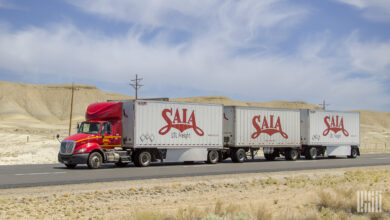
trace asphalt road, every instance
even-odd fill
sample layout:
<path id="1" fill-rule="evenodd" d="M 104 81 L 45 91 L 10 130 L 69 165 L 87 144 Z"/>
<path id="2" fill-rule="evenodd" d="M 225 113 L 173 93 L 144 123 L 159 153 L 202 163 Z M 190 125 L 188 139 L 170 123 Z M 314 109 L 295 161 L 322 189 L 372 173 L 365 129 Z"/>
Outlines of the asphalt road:
<path id="1" fill-rule="evenodd" d="M 372 154 L 370 155 L 363 155 L 355 159 L 343 158 L 308 160 L 303 159 L 295 161 L 286 161 L 282 159 L 274 161 L 267 161 L 263 159 L 250 160 L 240 164 L 225 161 L 222 163 L 211 165 L 203 163 L 186 164 L 180 163 L 159 163 L 153 164 L 149 167 L 139 168 L 131 165 L 119 168 L 112 164 L 103 165 L 103 168 L 95 170 L 88 169 L 86 165 L 80 165 L 73 169 L 66 169 L 63 164 L 18 165 L 6 166 L 0 166 L 0 189 L 36 186 L 61 185 L 70 184 L 100 182 L 118 181 L 177 177 L 200 176 L 224 174 L 254 173 L 316 169 L 323 169 L 349 167 L 367 166 L 390 165 L 390 154 Z"/>

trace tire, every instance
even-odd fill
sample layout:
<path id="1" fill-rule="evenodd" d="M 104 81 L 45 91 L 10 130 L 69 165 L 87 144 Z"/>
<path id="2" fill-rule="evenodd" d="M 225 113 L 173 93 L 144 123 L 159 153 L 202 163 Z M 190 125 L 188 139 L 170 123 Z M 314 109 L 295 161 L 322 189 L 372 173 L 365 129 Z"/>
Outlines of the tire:
<path id="1" fill-rule="evenodd" d="M 309 160 L 312 160 L 317 158 L 317 148 L 315 147 L 309 147 L 308 149 L 307 147 L 305 154 L 305 158 Z"/>
<path id="2" fill-rule="evenodd" d="M 88 160 L 88 167 L 91 169 L 96 169 L 101 167 L 103 161 L 102 156 L 100 153 L 95 151 L 96 152 L 93 152 L 89 155 Z"/>
<path id="3" fill-rule="evenodd" d="M 276 157 L 275 154 L 271 153 L 273 154 L 264 154 L 265 159 L 269 161 L 271 161 L 275 160 Z"/>
<path id="4" fill-rule="evenodd" d="M 141 151 L 137 153 L 135 157 L 135 161 L 134 162 L 135 166 L 140 167 L 146 167 L 150 165 L 151 161 L 151 156 L 150 152 L 146 151 Z"/>
<path id="5" fill-rule="evenodd" d="M 78 165 L 76 164 L 65 164 L 65 166 L 69 169 L 73 169 Z"/>
<path id="6" fill-rule="evenodd" d="M 347 157 L 349 158 L 352 158 L 353 159 L 357 157 L 358 153 L 358 149 L 356 147 L 352 147 L 351 150 L 351 155 Z"/>
<path id="7" fill-rule="evenodd" d="M 232 158 L 231 156 L 233 162 L 239 163 L 243 163 L 245 159 L 246 155 L 246 153 L 244 149 L 242 148 L 237 148 L 239 149 L 235 149 L 232 154 Z"/>
<path id="8" fill-rule="evenodd" d="M 208 153 L 207 158 L 207 163 L 212 164 L 216 164 L 219 160 L 219 155 L 218 151 L 214 150 L 210 150 Z"/>
<path id="9" fill-rule="evenodd" d="M 297 149 L 293 148 L 289 149 L 287 149 L 285 153 L 285 159 L 287 160 L 294 161 L 299 157 L 299 153 Z"/>

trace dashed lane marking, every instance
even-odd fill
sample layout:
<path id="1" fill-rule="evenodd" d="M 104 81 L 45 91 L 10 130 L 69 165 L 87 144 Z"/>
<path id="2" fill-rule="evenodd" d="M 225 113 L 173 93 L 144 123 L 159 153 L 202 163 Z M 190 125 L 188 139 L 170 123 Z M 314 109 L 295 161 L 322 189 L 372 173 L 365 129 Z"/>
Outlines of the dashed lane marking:
<path id="1" fill-rule="evenodd" d="M 44 173 L 27 173 L 15 174 L 17 176 L 34 175 L 43 175 L 58 174 L 62 174 L 67 172 L 46 172 Z"/>

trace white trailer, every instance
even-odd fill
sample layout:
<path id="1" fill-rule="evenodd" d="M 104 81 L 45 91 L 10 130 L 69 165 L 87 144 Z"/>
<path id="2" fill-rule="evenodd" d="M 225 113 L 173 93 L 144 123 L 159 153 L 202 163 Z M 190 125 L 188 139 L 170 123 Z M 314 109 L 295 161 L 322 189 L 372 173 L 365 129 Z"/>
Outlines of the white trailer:
<path id="1" fill-rule="evenodd" d="M 224 154 L 224 158 L 231 157 L 234 162 L 243 162 L 248 152 L 251 152 L 252 159 L 255 156 L 253 152 L 263 148 L 266 159 L 273 160 L 278 156 L 283 155 L 289 160 L 295 160 L 299 156 L 300 140 L 300 110 L 250 107 L 224 106 L 224 143 L 225 149 Z"/>
<path id="2" fill-rule="evenodd" d="M 122 123 L 123 148 L 132 149 L 137 156 L 133 157 L 134 162 L 138 164 L 137 159 L 143 156 L 139 154 L 145 154 L 153 160 L 158 159 L 172 162 L 175 161 L 207 161 L 210 163 L 214 163 L 218 162 L 219 151 L 223 149 L 223 138 L 222 133 L 223 119 L 223 106 L 215 104 L 183 103 L 139 100 L 133 101 L 123 102 Z"/>
<path id="3" fill-rule="evenodd" d="M 315 110 L 303 109 L 301 112 L 301 128 L 302 154 L 308 159 L 315 159 L 317 156 L 326 154 L 331 157 L 338 156 L 347 156 L 354 158 L 358 155 L 360 155 L 359 149 L 360 141 L 360 112 L 351 112 L 331 111 Z"/>

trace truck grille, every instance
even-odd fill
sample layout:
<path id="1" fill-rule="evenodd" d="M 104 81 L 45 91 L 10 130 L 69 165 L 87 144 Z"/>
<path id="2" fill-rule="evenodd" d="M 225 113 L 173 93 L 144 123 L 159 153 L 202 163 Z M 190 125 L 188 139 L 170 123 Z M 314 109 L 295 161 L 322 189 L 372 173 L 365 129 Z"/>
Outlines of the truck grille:
<path id="1" fill-rule="evenodd" d="M 69 155 L 73 154 L 73 153 L 76 143 L 77 142 L 69 140 L 65 140 L 61 142 L 60 153 L 61 154 L 65 155 Z"/>

